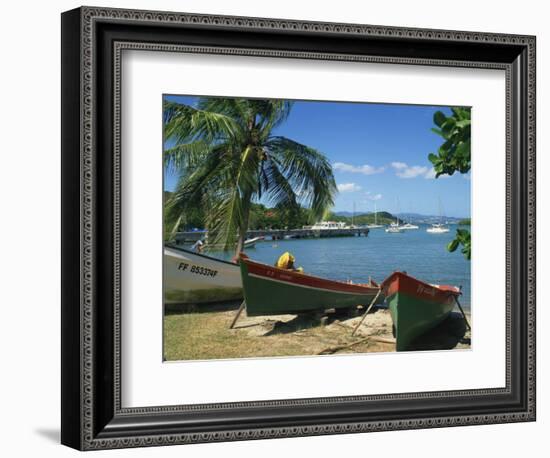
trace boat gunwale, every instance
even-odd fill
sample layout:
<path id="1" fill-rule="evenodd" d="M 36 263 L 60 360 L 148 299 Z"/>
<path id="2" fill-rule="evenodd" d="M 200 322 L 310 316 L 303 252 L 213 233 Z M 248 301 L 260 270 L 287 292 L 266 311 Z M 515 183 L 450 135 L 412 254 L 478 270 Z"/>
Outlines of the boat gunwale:
<path id="1" fill-rule="evenodd" d="M 165 243 L 164 248 L 174 249 L 175 251 L 179 251 L 192 255 L 200 257 L 216 262 L 218 262 L 230 265 L 238 268 L 239 264 L 217 258 L 200 253 L 195 252 L 179 247 L 172 245 L 166 244 Z"/>
<path id="2" fill-rule="evenodd" d="M 365 294 L 378 292 L 381 287 L 367 286 L 363 284 L 351 284 L 340 281 L 327 279 L 320 277 L 292 271 L 251 260 L 246 255 L 240 254 L 239 261 L 247 265 L 247 275 L 262 279 L 273 281 L 275 280 L 288 285 L 298 287 L 307 286 L 314 289 L 320 290 L 324 289 L 326 291 L 331 292 L 351 294 Z M 311 280 L 323 283 L 323 286 L 305 285 L 302 283 L 297 283 L 256 273 L 251 273 L 248 269 L 251 266 L 256 266 L 260 268 L 273 270 L 281 274 L 289 275 L 293 278 L 300 280 Z M 342 287 L 353 290 L 352 291 L 343 291 Z"/>
<path id="3" fill-rule="evenodd" d="M 396 292 L 388 294 L 389 286 L 392 282 L 399 279 L 399 277 L 405 277 L 406 280 L 413 281 L 427 288 L 434 289 L 438 294 L 431 297 L 427 297 L 418 293 L 418 291 L 414 292 L 405 292 L 405 294 L 411 294 L 418 299 L 423 301 L 432 302 L 438 301 L 438 296 L 444 296 L 445 301 L 452 296 L 458 297 L 462 294 L 460 290 L 445 289 L 441 287 L 448 286 L 452 288 L 456 288 L 458 287 L 447 285 L 435 285 L 427 283 L 403 272 L 395 271 L 387 277 L 380 285 L 381 288 L 386 298 L 391 298 L 394 294 L 405 291 L 399 291 L 399 286 Z"/>

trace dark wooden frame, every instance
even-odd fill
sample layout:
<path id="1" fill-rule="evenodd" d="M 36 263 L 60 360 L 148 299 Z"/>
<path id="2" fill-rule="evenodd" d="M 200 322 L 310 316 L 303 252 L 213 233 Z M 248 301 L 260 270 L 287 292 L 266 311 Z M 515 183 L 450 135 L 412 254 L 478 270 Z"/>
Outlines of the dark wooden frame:
<path id="1" fill-rule="evenodd" d="M 83 7 L 62 14 L 62 443 L 80 450 L 388 430 L 535 420 L 535 37 L 527 36 L 218 16 Z M 120 402 L 120 186 L 119 140 L 120 52 L 124 49 L 139 49 L 334 60 L 343 60 L 502 69 L 506 71 L 507 129 L 506 301 L 507 384 L 505 388 L 459 391 L 291 400 L 272 400 L 229 404 L 122 409 Z"/>

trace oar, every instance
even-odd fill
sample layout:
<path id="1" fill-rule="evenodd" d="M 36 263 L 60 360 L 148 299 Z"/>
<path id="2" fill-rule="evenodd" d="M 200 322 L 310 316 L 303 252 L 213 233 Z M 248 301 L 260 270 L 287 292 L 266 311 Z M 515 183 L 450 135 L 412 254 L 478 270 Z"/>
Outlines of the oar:
<path id="1" fill-rule="evenodd" d="M 465 313 L 456 295 L 453 294 L 454 299 L 460 310 L 462 314 L 466 325 L 469 331 L 471 331 L 471 327 L 468 321 Z M 461 289 L 461 288 L 462 287 L 458 288 Z"/>
<path id="2" fill-rule="evenodd" d="M 230 329 L 234 329 L 233 328 L 242 312 L 244 309 L 246 304 L 247 303 L 243 300 L 230 326 Z"/>
<path id="3" fill-rule="evenodd" d="M 353 331 L 351 335 L 354 336 L 357 330 L 361 325 L 365 319 L 371 309 L 374 305 L 376 301 L 381 293 L 381 288 L 379 288 L 377 293 L 369 305 L 366 311 L 360 321 L 356 326 Z"/>

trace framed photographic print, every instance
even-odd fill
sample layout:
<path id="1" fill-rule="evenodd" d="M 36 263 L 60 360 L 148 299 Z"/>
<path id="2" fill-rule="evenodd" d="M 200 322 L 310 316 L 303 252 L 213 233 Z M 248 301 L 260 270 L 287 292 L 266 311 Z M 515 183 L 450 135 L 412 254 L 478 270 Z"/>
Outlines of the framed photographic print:
<path id="1" fill-rule="evenodd" d="M 535 37 L 526 36 L 82 7 L 62 14 L 62 444 L 83 450 L 527 421 L 535 420 Z"/>

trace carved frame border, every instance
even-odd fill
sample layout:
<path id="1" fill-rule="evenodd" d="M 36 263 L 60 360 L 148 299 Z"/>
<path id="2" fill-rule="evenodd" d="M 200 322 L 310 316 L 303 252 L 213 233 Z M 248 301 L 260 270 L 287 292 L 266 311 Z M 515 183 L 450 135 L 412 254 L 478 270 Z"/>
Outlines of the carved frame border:
<path id="1" fill-rule="evenodd" d="M 79 449 L 99 449 L 219 441 L 346 433 L 526 421 L 534 420 L 535 416 L 535 138 L 535 38 L 530 36 L 359 25 L 256 18 L 218 16 L 87 7 L 80 8 L 81 61 L 80 66 L 81 121 L 80 192 L 81 249 L 80 288 L 81 408 Z M 527 236 L 528 273 L 526 283 L 528 301 L 526 323 L 528 344 L 526 365 L 527 375 L 527 409 L 523 412 L 468 416 L 430 417 L 402 420 L 344 423 L 291 427 L 278 427 L 231 430 L 220 432 L 192 433 L 110 438 L 101 438 L 94 423 L 94 306 L 94 241 L 96 197 L 93 150 L 94 128 L 94 39 L 95 21 L 111 21 L 126 23 L 167 24 L 203 24 L 208 26 L 240 29 L 296 30 L 309 33 L 323 32 L 374 37 L 414 38 L 421 40 L 440 40 L 454 42 L 479 42 L 518 45 L 526 47 L 528 92 L 527 169 L 527 211 L 528 215 Z M 507 283 L 510 276 L 511 264 L 509 231 L 511 227 L 510 194 L 511 117 L 509 113 L 511 101 L 510 66 L 506 64 L 420 59 L 283 51 L 144 43 L 118 42 L 115 46 L 115 67 L 114 145 L 115 215 L 114 242 L 115 274 L 113 295 L 115 299 L 114 331 L 115 335 L 115 407 L 117 415 L 148 414 L 214 409 L 227 409 L 252 406 L 309 405 L 346 400 L 403 399 L 510 392 L 510 306 L 509 287 L 506 295 L 507 307 L 507 365 L 506 388 L 500 389 L 370 396 L 269 401 L 260 402 L 122 409 L 120 403 L 120 138 L 120 56 L 123 49 L 137 49 L 163 51 L 322 59 L 426 65 L 459 66 L 477 68 L 498 68 L 506 71 L 507 136 L 506 140 L 507 170 L 507 252 L 506 261 Z"/>

